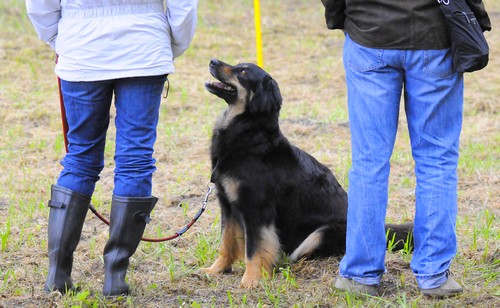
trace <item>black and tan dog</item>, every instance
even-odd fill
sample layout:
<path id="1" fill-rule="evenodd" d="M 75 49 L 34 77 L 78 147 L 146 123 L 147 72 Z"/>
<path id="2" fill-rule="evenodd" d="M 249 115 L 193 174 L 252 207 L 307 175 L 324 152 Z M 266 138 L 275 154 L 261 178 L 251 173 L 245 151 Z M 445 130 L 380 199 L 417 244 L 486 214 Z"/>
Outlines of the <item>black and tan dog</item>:
<path id="1" fill-rule="evenodd" d="M 214 274 L 231 271 L 232 265 L 235 261 L 244 259 L 246 268 L 241 283 L 242 287 L 250 288 L 256 286 L 264 270 L 270 273 L 281 251 L 289 255 L 292 261 L 304 257 L 320 257 L 342 254 L 345 250 L 347 207 L 347 195 L 330 170 L 310 155 L 294 146 L 283 136 L 279 126 L 279 115 L 282 99 L 278 85 L 269 74 L 255 64 L 245 63 L 232 66 L 212 58 L 209 67 L 210 73 L 219 81 L 209 81 L 205 85 L 209 91 L 226 101 L 228 108 L 219 116 L 214 129 L 211 147 L 211 158 L 213 170 L 212 181 L 216 184 L 221 210 L 222 238 L 219 256 L 211 267 L 202 269 L 203 273 Z M 410 225 L 393 226 L 396 231 L 396 241 L 406 239 Z M 396 249 L 403 248 L 401 243 Z"/>

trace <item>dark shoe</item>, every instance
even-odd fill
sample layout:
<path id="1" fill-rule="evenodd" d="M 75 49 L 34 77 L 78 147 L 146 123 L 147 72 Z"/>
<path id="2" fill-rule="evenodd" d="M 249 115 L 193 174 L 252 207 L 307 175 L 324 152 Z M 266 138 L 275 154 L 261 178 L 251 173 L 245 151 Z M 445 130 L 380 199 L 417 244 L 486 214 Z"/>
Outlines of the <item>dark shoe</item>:
<path id="1" fill-rule="evenodd" d="M 432 297 L 436 297 L 438 298 L 455 296 L 463 292 L 462 288 L 452 277 L 448 276 L 448 278 L 446 282 L 442 285 L 436 288 L 428 289 L 420 289 L 421 293 L 427 296 Z"/>
<path id="2" fill-rule="evenodd" d="M 104 252 L 105 279 L 103 289 L 103 295 L 109 297 L 123 295 L 127 295 L 129 291 L 129 287 L 125 280 L 126 273 L 129 265 L 129 259 L 135 252 L 140 242 L 145 229 L 146 225 L 150 220 L 149 216 L 158 199 L 155 197 L 123 197 L 113 196 L 110 219 L 109 239 L 105 247 Z"/>
<path id="3" fill-rule="evenodd" d="M 337 289 L 341 290 L 360 295 L 365 295 L 378 296 L 378 286 L 376 285 L 366 285 L 359 283 L 355 282 L 354 280 L 338 276 L 336 280 L 334 286 Z"/>
<path id="4" fill-rule="evenodd" d="M 48 225 L 48 248 L 49 266 L 48 275 L 44 287 L 45 292 L 59 291 L 64 294 L 68 290 L 73 289 L 73 284 L 71 279 L 71 275 L 73 262 L 73 254 L 80 240 L 81 233 L 86 215 L 92 198 L 63 187 L 52 184 L 51 191 L 51 198 L 48 204 L 50 211 Z"/>

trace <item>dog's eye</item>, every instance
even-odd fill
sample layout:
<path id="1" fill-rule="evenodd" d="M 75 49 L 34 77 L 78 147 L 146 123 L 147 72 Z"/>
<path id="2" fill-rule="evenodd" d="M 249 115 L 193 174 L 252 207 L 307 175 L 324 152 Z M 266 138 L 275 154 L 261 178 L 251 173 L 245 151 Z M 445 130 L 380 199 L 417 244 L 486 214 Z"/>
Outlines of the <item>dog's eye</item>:
<path id="1" fill-rule="evenodd" d="M 246 70 L 244 69 L 242 69 L 241 72 L 242 75 L 246 75 Z"/>

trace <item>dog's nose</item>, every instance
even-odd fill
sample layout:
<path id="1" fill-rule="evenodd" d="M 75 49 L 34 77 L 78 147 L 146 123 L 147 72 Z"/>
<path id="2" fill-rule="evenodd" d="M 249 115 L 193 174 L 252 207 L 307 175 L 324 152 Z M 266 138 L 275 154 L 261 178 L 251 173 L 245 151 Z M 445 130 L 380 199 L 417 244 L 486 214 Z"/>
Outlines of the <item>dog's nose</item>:
<path id="1" fill-rule="evenodd" d="M 210 62 L 210 66 L 215 66 L 219 64 L 219 60 L 214 58 L 212 58 Z"/>

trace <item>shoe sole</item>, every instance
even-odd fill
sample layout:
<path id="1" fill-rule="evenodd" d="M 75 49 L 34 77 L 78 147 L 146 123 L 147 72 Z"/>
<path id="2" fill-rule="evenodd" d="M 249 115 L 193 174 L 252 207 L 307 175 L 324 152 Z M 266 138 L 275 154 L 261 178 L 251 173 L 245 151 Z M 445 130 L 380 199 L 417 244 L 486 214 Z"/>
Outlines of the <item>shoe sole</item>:
<path id="1" fill-rule="evenodd" d="M 440 292 L 439 293 L 437 292 L 435 293 L 431 292 L 426 292 L 422 290 L 421 289 L 421 293 L 427 297 L 436 298 L 441 298 L 452 297 L 460 295 L 462 293 L 461 289 L 460 291 Z"/>

